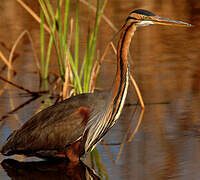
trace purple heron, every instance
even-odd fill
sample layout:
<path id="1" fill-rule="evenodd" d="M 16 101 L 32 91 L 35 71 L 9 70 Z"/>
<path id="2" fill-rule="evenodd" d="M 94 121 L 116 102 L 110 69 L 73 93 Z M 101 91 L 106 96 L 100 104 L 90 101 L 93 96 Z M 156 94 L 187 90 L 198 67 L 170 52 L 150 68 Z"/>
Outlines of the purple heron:
<path id="1" fill-rule="evenodd" d="M 69 161 L 78 162 L 80 157 L 87 152 L 92 150 L 96 145 L 116 122 L 122 111 L 127 93 L 129 81 L 129 62 L 127 57 L 131 40 L 135 32 L 138 27 L 146 26 L 155 24 L 166 25 L 181 26 L 190 27 L 191 25 L 185 22 L 172 20 L 160 17 L 146 10 L 138 9 L 131 12 L 127 18 L 122 28 L 117 50 L 117 71 L 111 90 L 102 92 L 98 91 L 91 93 L 80 94 L 53 105 L 45 109 L 38 113 L 29 120 L 20 128 L 12 133 L 1 148 L 1 153 L 7 156 L 15 154 L 23 154 L 27 156 L 36 156 L 42 158 L 60 157 L 67 158 Z"/>

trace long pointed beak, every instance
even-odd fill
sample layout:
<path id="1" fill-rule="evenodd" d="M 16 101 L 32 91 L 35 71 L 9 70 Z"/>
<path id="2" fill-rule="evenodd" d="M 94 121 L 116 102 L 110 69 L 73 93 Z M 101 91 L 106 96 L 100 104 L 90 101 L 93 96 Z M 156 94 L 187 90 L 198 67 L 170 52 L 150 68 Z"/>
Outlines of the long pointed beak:
<path id="1" fill-rule="evenodd" d="M 152 22 L 155 24 L 166 25 L 178 26 L 187 27 L 191 27 L 192 25 L 188 23 L 181 21 L 172 20 L 170 19 L 157 16 L 153 16 L 152 18 Z"/>

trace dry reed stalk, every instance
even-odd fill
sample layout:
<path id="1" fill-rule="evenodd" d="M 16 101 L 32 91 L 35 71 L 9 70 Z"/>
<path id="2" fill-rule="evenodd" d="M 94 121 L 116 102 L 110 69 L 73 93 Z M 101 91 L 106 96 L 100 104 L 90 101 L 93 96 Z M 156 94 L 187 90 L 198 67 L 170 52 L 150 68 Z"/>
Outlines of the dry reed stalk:
<path id="1" fill-rule="evenodd" d="M 7 59 L 0 50 L 0 57 L 3 61 L 8 67 L 9 69 L 13 70 L 13 67 L 12 66 Z"/>
<path id="2" fill-rule="evenodd" d="M 21 0 L 16 0 L 27 12 L 28 10 L 28 12 L 37 22 L 41 24 L 41 20 L 39 16 L 28 6 Z M 51 34 L 51 32 L 47 25 L 45 24 L 44 23 L 44 27 L 46 31 L 50 34 Z"/>
<path id="3" fill-rule="evenodd" d="M 2 121 L 8 117 L 10 117 L 8 116 L 16 112 L 25 106 L 29 104 L 33 101 L 37 99 L 39 97 L 32 97 L 32 98 L 26 101 L 15 108 L 8 112 L 4 115 L 0 117 L 0 123 Z"/>
<path id="4" fill-rule="evenodd" d="M 25 31 L 24 31 L 19 35 L 12 48 L 11 47 L 11 51 L 9 55 L 9 59 L 7 60 L 4 55 L 3 55 L 1 51 L 0 52 L 0 57 L 6 61 L 5 63 L 8 64 L 9 69 L 12 70 L 13 70 L 12 63 L 12 62 L 14 58 L 15 52 L 14 52 L 16 48 L 16 47 L 21 39 L 22 39 L 23 36 L 27 35 L 28 38 L 31 44 L 32 49 L 34 53 L 33 52 L 34 56 L 34 60 L 35 58 L 36 68 L 37 66 L 39 72 L 40 69 L 39 60 L 37 56 L 36 51 L 34 47 L 34 44 L 32 38 L 30 34 L 26 29 Z"/>
<path id="5" fill-rule="evenodd" d="M 19 114 L 13 114 L 13 116 L 12 121 L 9 121 L 8 125 L 11 130 L 14 130 L 18 128 L 21 123 L 22 125 L 22 122 L 18 115 Z M 10 104 L 10 109 L 15 109 L 16 107 L 14 101 L 15 97 L 14 99 L 14 96 L 12 96 L 12 91 L 8 91 L 9 100 Z M 8 86 L 8 90 L 10 87 L 11 86 Z"/>
<path id="6" fill-rule="evenodd" d="M 49 91 L 40 91 L 34 92 L 36 91 L 30 91 L 29 89 L 25 88 L 24 87 L 12 82 L 8 80 L 7 80 L 1 76 L 0 75 L 0 79 L 5 82 L 13 86 L 26 92 L 32 95 L 32 96 L 36 96 L 34 97 L 38 96 L 43 93 L 47 93 Z"/>
<path id="7" fill-rule="evenodd" d="M 9 61 L 8 59 L 9 64 L 12 64 L 14 53 L 15 50 L 19 42 L 25 34 L 27 34 L 30 40 L 31 41 L 32 41 L 30 37 L 31 37 L 27 30 L 24 31 L 20 34 L 12 47 L 9 57 Z M 16 129 L 16 128 L 21 122 L 20 118 L 16 115 L 18 114 L 14 114 L 14 116 L 16 120 L 11 123 L 9 123 L 10 128 L 12 129 Z M 11 109 L 15 109 L 14 100 L 10 91 L 8 91 L 9 98 L 10 102 Z M 11 83 L 11 78 L 12 76 L 11 71 L 9 68 L 7 74 L 7 79 L 6 81 L 10 84 L 14 85 L 14 83 Z M 21 87 L 21 89 L 22 89 L 32 94 L 34 93 L 30 91 L 29 90 L 27 91 L 27 89 L 25 90 L 25 88 Z M 34 51 L 34 48 L 33 49 Z"/>
<path id="8" fill-rule="evenodd" d="M 145 107 L 143 99 L 138 86 L 132 75 L 130 73 L 130 79 L 132 83 L 135 88 L 135 90 L 139 99 L 140 103 L 142 109 L 145 109 Z"/>
<path id="9" fill-rule="evenodd" d="M 33 92 L 25 88 L 10 81 L 5 79 L 6 78 L 4 78 L 0 76 L 0 79 L 9 84 L 13 86 L 26 92 L 30 94 L 35 95 L 38 93 L 34 92 Z"/>
<path id="10" fill-rule="evenodd" d="M 68 94 L 69 90 L 69 65 L 68 61 L 66 60 L 65 75 L 65 81 L 63 85 L 63 91 L 62 95 L 63 93 L 62 98 L 63 100 L 69 97 L 69 92 Z M 67 57 L 65 58 L 67 59 Z"/>
<path id="11" fill-rule="evenodd" d="M 102 56 L 101 57 L 99 61 L 98 60 L 96 61 L 95 62 L 91 73 L 90 86 L 89 88 L 90 92 L 93 92 L 95 88 L 96 84 L 97 77 L 99 73 L 100 67 L 102 63 L 104 60 L 106 54 L 108 50 L 110 45 L 113 46 L 114 46 L 112 42 L 111 42 L 108 44 L 107 45 L 105 49 Z"/>
<path id="12" fill-rule="evenodd" d="M 0 41 L 0 45 L 8 51 L 9 51 L 10 54 L 11 48 L 8 47 L 5 43 Z M 7 65 L 6 63 L 0 70 L 0 73 L 4 71 L 6 69 Z M 14 53 L 13 60 L 14 61 L 19 55 L 19 53 Z M 12 69 L 15 73 L 14 68 L 14 67 L 11 67 L 14 69 Z M 7 58 L 6 59 L 8 62 Z M 12 64 L 10 65 L 12 66 Z M 2 54 L 3 54 L 3 53 L 2 52 Z"/>
<path id="13" fill-rule="evenodd" d="M 67 44 L 68 44 L 66 56 L 66 60 L 65 75 L 65 81 L 63 85 L 63 99 L 65 99 L 71 96 L 70 89 L 71 89 L 70 87 L 70 83 L 72 79 L 71 80 L 72 76 L 72 71 L 69 60 L 69 49 L 71 45 L 72 38 L 73 32 L 73 18 L 71 18 L 70 25 L 70 29 L 69 38 Z"/>
<path id="14" fill-rule="evenodd" d="M 56 90 L 59 89 L 59 86 L 62 82 L 62 80 L 60 76 L 56 76 L 58 77 L 54 83 L 53 86 L 52 91 L 54 92 L 58 91 Z"/>
<path id="15" fill-rule="evenodd" d="M 71 96 L 70 89 L 71 89 L 70 86 L 70 72 L 71 70 L 69 62 L 67 59 L 67 58 L 66 56 L 66 61 L 65 76 L 65 81 L 63 85 L 63 100 L 69 98 Z"/>
<path id="16" fill-rule="evenodd" d="M 7 44 L 2 41 L 0 41 L 0 45 L 6 49 L 6 50 L 10 52 L 11 50 L 11 48 L 7 46 Z M 18 53 L 15 54 L 18 55 Z"/>
<path id="17" fill-rule="evenodd" d="M 35 57 L 36 67 L 40 68 L 39 65 L 39 61 L 37 57 L 35 49 L 33 43 L 33 41 L 29 32 L 25 30 L 26 31 L 24 31 L 19 35 L 11 49 L 11 51 L 9 57 L 8 62 L 12 67 L 12 63 L 15 50 L 19 42 L 23 37 L 23 36 L 27 35 L 28 39 L 30 40 L 34 56 Z M 11 70 L 13 70 L 9 68 L 8 71 L 8 75 L 7 73 L 8 80 L 4 79 L 6 78 L 0 77 L 0 79 L 8 83 L 17 88 L 27 92 L 28 93 L 34 95 L 38 95 L 44 92 L 34 92 L 27 89 L 12 82 L 11 82 L 10 78 L 11 80 Z"/>
<path id="18" fill-rule="evenodd" d="M 40 68 L 40 62 L 38 57 L 36 51 L 33 41 L 33 40 L 30 33 L 27 31 L 24 32 L 26 33 L 29 40 L 30 41 L 33 52 L 34 58 L 38 73 L 40 73 L 41 66 Z"/>
<path id="19" fill-rule="evenodd" d="M 2 88 L 0 90 L 0 96 L 3 94 L 6 88 L 6 87 L 5 83 Z"/>
<path id="20" fill-rule="evenodd" d="M 104 15 L 102 15 L 102 17 L 109 26 L 116 32 L 117 32 L 117 29 L 111 21 Z M 80 2 L 81 2 L 87 6 L 89 6 L 89 3 L 88 2 L 84 0 L 80 0 Z M 97 8 L 95 6 L 91 5 L 90 5 L 92 10 L 93 10 L 95 13 Z"/>
<path id="21" fill-rule="evenodd" d="M 100 61 L 96 60 L 94 64 L 91 72 L 91 76 L 89 86 L 89 92 L 94 92 L 95 86 L 96 86 L 96 82 L 100 67 Z"/>
<path id="22" fill-rule="evenodd" d="M 34 54 L 36 64 L 36 68 L 37 66 L 39 70 L 40 66 L 39 68 L 39 61 L 36 54 L 32 39 L 30 33 L 26 30 L 24 31 L 19 35 L 14 44 L 12 47 L 9 57 L 8 63 L 9 62 L 11 64 L 12 64 L 13 56 L 14 56 L 14 52 L 18 44 L 23 37 L 23 36 L 27 35 L 31 43 L 31 44 Z M 10 72 L 11 72 L 9 69 L 8 74 L 8 81 L 10 81 L 11 76 Z"/>
<path id="23" fill-rule="evenodd" d="M 117 51 L 113 43 L 111 41 L 111 46 L 115 54 L 116 55 L 117 55 Z"/>
<path id="24" fill-rule="evenodd" d="M 0 58 L 3 60 L 10 70 L 13 70 L 12 64 L 9 63 L 9 62 L 0 50 Z M 6 85 L 3 85 L 3 89 L 2 87 L 0 91 L 0 96 L 3 94 L 6 88 Z"/>

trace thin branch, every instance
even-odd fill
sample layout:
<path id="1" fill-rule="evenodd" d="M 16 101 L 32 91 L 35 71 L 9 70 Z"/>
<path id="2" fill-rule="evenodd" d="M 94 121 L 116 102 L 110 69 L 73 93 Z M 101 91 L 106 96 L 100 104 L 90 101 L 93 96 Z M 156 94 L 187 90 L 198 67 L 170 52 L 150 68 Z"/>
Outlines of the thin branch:
<path id="1" fill-rule="evenodd" d="M 27 89 L 12 82 L 6 79 L 1 76 L 0 75 L 0 79 L 9 84 L 13 86 L 26 92 L 34 96 L 36 96 L 43 93 L 47 93 L 49 91 L 41 91 L 37 92 L 31 91 Z"/>
<path id="2" fill-rule="evenodd" d="M 18 111 L 18 110 L 22 108 L 26 105 L 27 105 L 33 101 L 40 97 L 41 96 L 35 96 L 33 97 L 27 101 L 22 104 L 18 106 L 12 110 L 6 113 L 8 114 L 4 115 L 0 118 L 0 122 L 4 120 L 6 118 L 11 114 L 13 114 L 13 113 Z"/>
<path id="3" fill-rule="evenodd" d="M 21 0 L 16 0 L 24 9 L 28 11 L 31 16 L 39 23 L 41 23 L 41 20 L 39 16 L 28 6 Z M 47 25 L 45 24 L 44 23 L 44 27 L 46 31 L 50 34 L 51 32 Z"/>
<path id="4" fill-rule="evenodd" d="M 132 83 L 135 88 L 135 90 L 139 99 L 141 106 L 142 109 L 146 108 L 145 107 L 143 99 L 138 86 L 132 75 L 130 73 L 130 79 Z"/>
<path id="5" fill-rule="evenodd" d="M 116 32 L 117 32 L 117 29 L 111 21 L 104 15 L 102 15 L 102 17 L 105 21 L 111 28 L 112 29 Z M 81 2 L 87 6 L 89 6 L 89 3 L 88 2 L 84 0 L 80 0 L 80 2 Z M 92 10 L 95 12 L 96 12 L 96 7 L 92 5 L 90 5 Z"/>
<path id="6" fill-rule="evenodd" d="M 12 66 L 6 58 L 0 50 L 0 57 L 3 61 L 8 67 L 9 69 L 13 70 L 13 67 Z"/>

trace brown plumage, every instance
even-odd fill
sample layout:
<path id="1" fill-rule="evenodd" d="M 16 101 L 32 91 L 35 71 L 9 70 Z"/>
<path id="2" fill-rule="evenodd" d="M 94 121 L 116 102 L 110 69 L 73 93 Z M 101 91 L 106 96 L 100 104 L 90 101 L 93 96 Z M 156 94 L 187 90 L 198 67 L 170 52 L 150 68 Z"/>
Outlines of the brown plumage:
<path id="1" fill-rule="evenodd" d="M 150 25 L 151 24 L 175 25 L 182 26 L 191 26 L 191 25 L 180 21 L 176 21 L 159 17 L 148 11 L 139 9 L 130 13 L 123 27 L 119 41 L 117 51 L 117 70 L 115 79 L 111 89 L 106 92 L 99 92 L 97 91 L 92 94 L 91 93 L 78 95 L 70 98 L 45 109 L 37 114 L 28 121 L 19 129 L 13 132 L 8 138 L 1 150 L 1 153 L 5 155 L 20 154 L 24 154 L 28 156 L 36 156 L 44 158 L 57 157 L 66 157 L 71 161 L 78 162 L 80 157 L 87 151 L 93 149 L 96 145 L 114 124 L 119 117 L 123 108 L 127 93 L 129 78 L 129 66 L 128 57 L 127 57 L 131 39 L 137 27 Z"/>
<path id="2" fill-rule="evenodd" d="M 107 93 L 97 91 L 92 94 L 82 94 L 72 97 L 45 109 L 34 116 L 28 121 L 19 129 L 13 132 L 8 138 L 1 150 L 1 153 L 5 155 L 22 154 L 29 156 L 35 156 L 43 158 L 60 157 L 65 157 L 65 154 L 68 153 L 71 161 L 77 161 L 76 157 L 77 158 L 85 153 L 84 148 L 84 137 L 82 137 L 84 131 L 91 112 L 95 109 L 100 110 L 104 105 Z"/>

